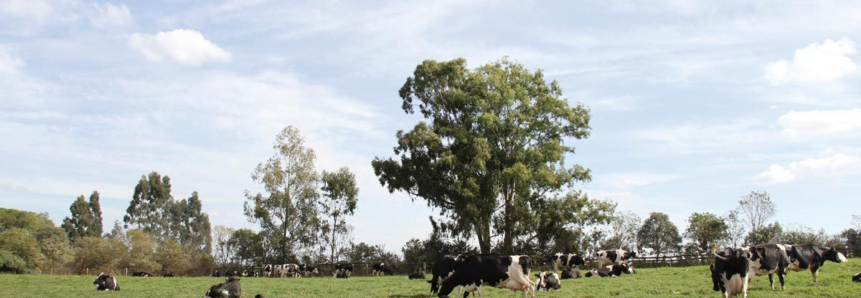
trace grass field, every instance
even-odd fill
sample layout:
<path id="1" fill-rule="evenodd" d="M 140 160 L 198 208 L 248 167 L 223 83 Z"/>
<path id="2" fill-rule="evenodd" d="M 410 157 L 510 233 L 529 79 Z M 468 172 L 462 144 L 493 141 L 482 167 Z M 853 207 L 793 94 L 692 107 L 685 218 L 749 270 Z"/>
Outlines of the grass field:
<path id="1" fill-rule="evenodd" d="M 8 294 L 13 297 L 202 297 L 209 286 L 223 281 L 222 278 L 207 277 L 165 278 L 158 277 L 146 278 L 122 277 L 117 278 L 123 291 L 96 293 L 92 284 L 94 276 L 4 275 L 0 276 L 0 284 L 4 284 Z M 587 278 L 563 281 L 562 288 L 556 292 L 539 292 L 539 297 L 720 297 L 719 292 L 713 292 L 706 265 L 696 267 L 645 269 L 638 269 L 638 274 L 624 276 L 620 278 Z M 354 297 L 376 297 L 407 298 L 430 297 L 428 284 L 422 280 L 409 280 L 404 276 L 356 277 L 348 279 L 320 278 L 285 279 L 267 278 L 241 278 L 243 297 L 251 298 L 260 293 L 268 298 L 283 297 L 322 297 L 331 298 Z M 756 276 L 749 293 L 750 297 L 861 297 L 861 284 L 851 282 L 851 275 L 861 270 L 861 259 L 853 259 L 843 264 L 827 263 L 820 273 L 818 285 L 814 285 L 809 272 L 791 272 L 787 278 L 787 289 L 772 291 L 768 285 L 767 276 Z M 508 290 L 485 289 L 485 297 L 520 297 L 520 295 Z"/>

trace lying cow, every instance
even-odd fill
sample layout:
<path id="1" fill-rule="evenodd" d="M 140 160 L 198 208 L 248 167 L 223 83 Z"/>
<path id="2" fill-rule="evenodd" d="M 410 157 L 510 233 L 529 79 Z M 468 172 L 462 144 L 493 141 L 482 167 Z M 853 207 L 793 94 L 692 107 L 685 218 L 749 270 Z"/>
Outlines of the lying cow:
<path id="1" fill-rule="evenodd" d="M 742 251 L 748 250 L 750 254 L 750 268 L 751 273 L 748 277 L 749 281 L 753 279 L 754 275 L 763 275 L 768 274 L 770 284 L 773 291 L 775 288 L 775 284 L 772 276 L 777 273 L 782 289 L 785 289 L 785 283 L 786 269 L 789 264 L 789 260 L 786 247 L 780 244 L 766 244 L 764 245 L 758 245 L 747 248 L 737 248 Z"/>
<path id="2" fill-rule="evenodd" d="M 163 273 L 162 276 L 165 277 L 175 277 L 175 274 L 171 272 L 167 273 Z"/>
<path id="3" fill-rule="evenodd" d="M 426 273 L 425 269 L 421 268 L 419 268 L 415 271 L 413 272 L 408 275 L 408 279 L 412 280 L 413 279 L 424 279 L 426 275 Z"/>
<path id="4" fill-rule="evenodd" d="M 561 287 L 561 283 L 559 277 L 556 273 L 549 274 L 543 271 L 536 274 L 537 279 L 536 282 L 536 292 L 541 290 L 542 288 L 546 291 L 553 290 L 559 290 Z"/>
<path id="5" fill-rule="evenodd" d="M 431 286 L 431 293 L 434 294 L 438 293 L 439 289 L 445 278 L 451 276 L 460 265 L 464 263 L 465 257 L 458 255 L 444 255 L 439 257 L 431 269 L 432 278 L 428 282 Z"/>
<path id="6" fill-rule="evenodd" d="M 596 255 L 598 263 L 598 267 L 603 267 L 614 264 L 621 265 L 625 263 L 632 258 L 636 258 L 636 253 L 620 249 L 613 250 L 604 250 L 596 252 Z"/>
<path id="7" fill-rule="evenodd" d="M 562 271 L 561 275 L 561 279 L 569 279 L 582 278 L 582 275 L 579 269 L 580 268 L 567 268 Z"/>
<path id="8" fill-rule="evenodd" d="M 105 291 L 110 290 L 115 291 L 119 291 L 121 290 L 116 279 L 109 275 L 103 274 L 105 273 L 100 273 L 93 283 L 96 287 L 96 291 Z"/>
<path id="9" fill-rule="evenodd" d="M 372 270 L 372 275 L 375 276 L 383 276 L 386 274 L 393 274 L 393 272 L 389 269 L 385 263 L 377 263 L 379 264 L 374 264 Z"/>
<path id="10" fill-rule="evenodd" d="M 483 297 L 483 283 L 498 288 L 504 288 L 523 292 L 523 298 L 529 293 L 530 297 L 535 297 L 535 285 L 528 277 L 531 260 L 528 256 L 514 255 L 474 255 L 466 258 L 453 274 L 444 280 L 438 294 L 439 298 L 448 297 L 457 286 L 465 286 L 465 296 L 470 292 L 478 291 L 479 297 Z"/>
<path id="11" fill-rule="evenodd" d="M 585 264 L 585 260 L 581 257 L 576 254 L 564 254 L 558 253 L 549 257 L 549 262 L 553 263 L 553 271 L 558 271 L 559 265 L 563 268 L 568 268 L 577 267 Z"/>
<path id="12" fill-rule="evenodd" d="M 135 277 L 150 277 L 151 275 L 149 273 L 145 272 L 134 272 L 132 276 Z"/>
<path id="13" fill-rule="evenodd" d="M 210 290 L 206 292 L 204 298 L 210 297 L 211 298 L 238 298 L 241 296 L 241 292 L 240 279 L 230 278 L 224 283 L 220 283 L 211 287 Z"/>
<path id="14" fill-rule="evenodd" d="M 854 282 L 861 282 L 861 272 L 860 272 L 853 275 L 852 280 Z"/>
<path id="15" fill-rule="evenodd" d="M 847 260 L 845 256 L 834 248 L 830 248 L 816 245 L 792 245 L 789 250 L 789 270 L 798 271 L 809 269 L 812 274 L 814 283 L 818 283 L 818 270 L 824 265 L 825 261 L 830 261 L 838 263 L 844 262 Z"/>
<path id="16" fill-rule="evenodd" d="M 335 267 L 335 271 L 333 272 L 333 276 L 337 278 L 348 278 L 353 270 L 353 265 L 351 264 L 347 264 L 343 263 L 341 264 L 337 264 Z"/>
<path id="17" fill-rule="evenodd" d="M 728 248 L 720 252 L 716 252 L 716 245 L 712 244 L 711 251 L 715 258 L 714 263 L 710 268 L 714 291 L 721 291 L 724 295 L 727 298 L 737 295 L 741 295 L 746 298 L 750 279 L 748 276 L 752 274 L 751 269 L 751 262 L 749 258 L 750 251 L 742 249 L 732 249 Z"/>
<path id="18" fill-rule="evenodd" d="M 618 277 L 624 274 L 631 274 L 635 273 L 634 268 L 625 264 L 621 265 L 610 265 L 603 267 L 593 269 L 585 274 L 585 277 L 590 277 L 594 275 L 597 275 L 601 277 Z"/>

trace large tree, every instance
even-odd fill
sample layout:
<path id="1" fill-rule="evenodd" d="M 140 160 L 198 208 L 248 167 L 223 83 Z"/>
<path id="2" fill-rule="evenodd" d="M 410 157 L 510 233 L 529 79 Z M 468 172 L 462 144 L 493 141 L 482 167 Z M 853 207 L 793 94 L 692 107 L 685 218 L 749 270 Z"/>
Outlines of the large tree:
<path id="1" fill-rule="evenodd" d="M 650 250 L 657 258 L 671 252 L 678 251 L 682 239 L 677 228 L 670 220 L 667 214 L 659 212 L 652 212 L 638 232 L 637 236 L 640 242 L 640 247 Z"/>
<path id="2" fill-rule="evenodd" d="M 335 257 L 339 245 L 339 241 L 345 237 L 339 237 L 349 232 L 349 227 L 346 221 L 346 216 L 353 215 L 357 206 L 357 198 L 359 190 L 356 184 L 356 179 L 354 174 L 346 167 L 342 167 L 337 172 L 328 172 L 324 171 L 322 175 L 322 182 L 323 200 L 321 204 L 324 213 L 331 221 L 324 223 L 324 229 L 329 231 L 326 241 L 330 249 L 330 262 L 334 263 L 337 261 Z"/>
<path id="3" fill-rule="evenodd" d="M 244 205 L 244 213 L 250 222 L 258 224 L 261 229 L 260 236 L 271 246 L 272 262 L 296 261 L 298 251 L 318 243 L 317 232 L 319 225 L 318 186 L 319 178 L 314 165 L 316 157 L 313 150 L 305 147 L 304 139 L 296 128 L 288 126 L 277 135 L 273 147 L 275 154 L 265 162 L 261 162 L 252 174 L 252 179 L 256 182 L 262 184 L 266 194 L 246 192 L 246 201 Z"/>
<path id="4" fill-rule="evenodd" d="M 79 196 L 70 207 L 71 217 L 65 217 L 61 226 L 66 231 L 69 240 L 73 242 L 78 239 L 89 236 L 99 237 L 103 234 L 102 221 L 102 216 L 98 192 L 94 191 L 91 195 L 88 203 L 83 195 Z"/>
<path id="5" fill-rule="evenodd" d="M 211 228 L 208 215 L 202 209 L 202 203 L 197 192 L 195 190 L 189 198 L 171 203 L 170 216 L 170 237 L 183 245 L 188 252 L 201 252 L 207 254 L 211 253 L 212 244 L 211 237 Z"/>
<path id="6" fill-rule="evenodd" d="M 636 214 L 628 211 L 629 212 L 616 212 L 613 216 L 609 224 L 609 237 L 604 241 L 603 246 L 605 248 L 614 248 L 634 250 L 638 242 L 637 239 L 637 234 L 643 220 Z"/>
<path id="7" fill-rule="evenodd" d="M 728 226 L 722 218 L 710 213 L 698 213 L 694 212 L 688 219 L 689 225 L 685 232 L 685 237 L 694 242 L 701 253 L 708 251 L 709 247 L 712 243 L 717 243 L 723 241 L 728 238 Z"/>
<path id="8" fill-rule="evenodd" d="M 752 191 L 749 195 L 743 196 L 739 203 L 738 209 L 740 214 L 746 223 L 748 231 L 754 232 L 766 227 L 766 225 L 776 212 L 776 204 L 770 199 L 770 194 L 764 191 Z"/>
<path id="9" fill-rule="evenodd" d="M 474 234 L 483 253 L 491 252 L 492 237 L 502 235 L 501 252 L 511 253 L 516 238 L 530 229 L 517 226 L 536 216 L 531 207 L 538 202 L 563 198 L 557 194 L 578 181 L 589 181 L 591 172 L 578 165 L 565 165 L 565 155 L 574 153 L 574 147 L 565 145 L 565 140 L 589 137 L 590 110 L 582 105 L 570 106 L 557 82 L 547 82 L 540 70 L 532 72 L 520 64 L 504 59 L 469 70 L 464 59 L 441 62 L 427 60 L 418 66 L 400 90 L 403 110 L 410 115 L 417 109 L 428 122 L 419 122 L 410 132 L 397 131 L 398 144 L 393 150 L 400 160 L 375 158 L 372 164 L 381 184 L 386 185 L 390 192 L 404 191 L 414 200 L 420 198 L 452 220 L 454 234 Z"/>
<path id="10" fill-rule="evenodd" d="M 171 194 L 171 182 L 168 176 L 163 177 L 156 172 L 152 172 L 147 176 L 142 176 L 138 183 L 135 187 L 132 199 L 123 220 L 125 224 L 125 228 L 137 228 L 149 233 L 153 234 L 161 240 L 168 238 L 170 227 L 170 211 L 173 198 Z"/>

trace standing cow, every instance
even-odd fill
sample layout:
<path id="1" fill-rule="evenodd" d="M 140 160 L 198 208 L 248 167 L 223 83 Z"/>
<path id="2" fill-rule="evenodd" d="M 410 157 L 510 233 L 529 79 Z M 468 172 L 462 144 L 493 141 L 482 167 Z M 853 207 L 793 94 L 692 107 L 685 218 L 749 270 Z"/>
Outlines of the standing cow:
<path id="1" fill-rule="evenodd" d="M 465 296 L 469 292 L 478 291 L 480 297 L 483 297 L 483 283 L 498 288 L 504 288 L 523 292 L 523 296 L 535 297 L 535 283 L 529 280 L 528 276 L 531 260 L 528 256 L 518 255 L 474 255 L 466 258 L 463 264 L 449 277 L 444 280 L 438 294 L 440 298 L 448 297 L 457 286 L 465 286 Z"/>
<path id="2" fill-rule="evenodd" d="M 636 258 L 636 253 L 620 249 L 616 249 L 614 250 L 603 250 L 596 252 L 596 256 L 598 261 L 598 267 L 603 267 L 614 264 L 620 265 L 625 264 L 627 260 L 632 258 Z"/>
<path id="3" fill-rule="evenodd" d="M 814 283 L 818 283 L 818 270 L 824 265 L 825 261 L 830 261 L 838 263 L 844 262 L 847 260 L 845 256 L 832 247 L 832 248 L 811 244 L 809 245 L 791 245 L 789 251 L 789 270 L 798 271 L 809 269 L 812 274 Z"/>
<path id="4" fill-rule="evenodd" d="M 432 279 L 427 282 L 431 284 L 431 293 L 434 294 L 438 293 L 439 289 L 445 278 L 453 275 L 456 270 L 464 261 L 466 257 L 459 255 L 444 255 L 439 257 L 431 269 Z"/>
<path id="5" fill-rule="evenodd" d="M 558 253 L 553 255 L 548 258 L 549 262 L 553 264 L 553 271 L 558 271 L 559 266 L 561 265 L 563 269 L 567 268 L 578 267 L 585 264 L 585 260 L 580 256 L 576 254 L 566 254 Z"/>
<path id="6" fill-rule="evenodd" d="M 779 244 L 766 244 L 764 245 L 758 245 L 747 248 L 750 254 L 750 259 L 751 273 L 748 277 L 751 281 L 754 275 L 761 275 L 768 274 L 770 283 L 773 291 L 775 288 L 775 284 L 773 278 L 775 272 L 778 276 L 782 289 L 785 289 L 785 282 L 786 270 L 789 264 L 789 258 L 787 252 L 786 246 Z M 739 249 L 743 251 L 746 249 Z"/>
<path id="7" fill-rule="evenodd" d="M 263 275 L 267 277 L 271 277 L 272 275 L 273 269 L 273 265 L 271 264 L 266 264 L 263 268 Z"/>
<path id="8" fill-rule="evenodd" d="M 110 290 L 115 291 L 119 291 L 121 290 L 116 279 L 109 275 L 103 274 L 105 273 L 100 273 L 93 283 L 96 287 L 96 291 L 105 291 Z"/>
<path id="9" fill-rule="evenodd" d="M 749 254 L 748 250 L 738 249 L 732 249 L 728 248 L 720 252 L 716 252 L 716 245 L 712 244 L 711 251 L 715 258 L 714 263 L 710 268 L 714 291 L 721 291 L 724 295 L 727 298 L 737 295 L 741 295 L 746 298 L 750 279 L 747 277 L 752 274 L 751 269 Z"/>
<path id="10" fill-rule="evenodd" d="M 341 263 L 343 264 L 337 264 L 335 267 L 335 271 L 333 272 L 333 276 L 337 278 L 348 278 L 353 270 L 353 265 L 351 264 Z"/>
<path id="11" fill-rule="evenodd" d="M 379 264 L 374 264 L 372 268 L 372 275 L 375 276 L 383 276 L 386 274 L 393 274 L 393 273 L 388 267 L 385 263 L 377 263 Z"/>

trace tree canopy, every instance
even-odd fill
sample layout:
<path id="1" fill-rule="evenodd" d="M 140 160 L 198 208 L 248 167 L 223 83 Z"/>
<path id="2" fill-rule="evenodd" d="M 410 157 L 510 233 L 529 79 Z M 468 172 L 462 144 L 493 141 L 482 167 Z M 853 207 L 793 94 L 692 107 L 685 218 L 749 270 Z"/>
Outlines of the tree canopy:
<path id="1" fill-rule="evenodd" d="M 708 251 L 710 245 L 724 240 L 728 238 L 728 226 L 722 218 L 710 213 L 698 213 L 694 212 L 688 219 L 689 225 L 685 232 L 685 237 L 686 237 L 695 243 L 700 252 L 704 252 Z"/>
<path id="2" fill-rule="evenodd" d="M 501 252 L 511 252 L 517 237 L 530 230 L 521 224 L 532 222 L 537 215 L 533 207 L 546 201 L 575 199 L 558 193 L 576 182 L 590 180 L 590 171 L 580 165 L 565 165 L 565 155 L 574 153 L 574 147 L 565 144 L 566 139 L 583 139 L 590 135 L 590 110 L 582 105 L 570 106 L 557 82 L 547 82 L 540 70 L 533 72 L 518 63 L 504 59 L 469 70 L 464 59 L 441 62 L 427 60 L 418 66 L 400 90 L 403 111 L 410 115 L 418 110 L 425 119 L 408 132 L 397 131 L 398 142 L 393 152 L 399 159 L 375 158 L 372 164 L 380 182 L 392 192 L 404 191 L 414 199 L 421 198 L 430 206 L 440 210 L 441 215 L 451 219 L 452 234 L 475 234 L 482 253 L 490 252 L 493 236 L 502 236 Z"/>
<path id="3" fill-rule="evenodd" d="M 659 212 L 652 212 L 638 232 L 637 237 L 639 238 L 641 247 L 650 250 L 657 258 L 668 253 L 678 251 L 682 240 L 677 228 L 670 220 L 667 214 Z"/>
<path id="4" fill-rule="evenodd" d="M 77 239 L 90 236 L 95 237 L 101 236 L 103 232 L 102 223 L 102 216 L 98 192 L 94 191 L 89 198 L 89 202 L 86 201 L 83 195 L 79 196 L 70 207 L 71 217 L 67 217 L 63 219 L 62 227 L 66 232 L 70 240 L 74 242 Z"/>
<path id="5" fill-rule="evenodd" d="M 323 199 L 321 202 L 323 213 L 332 219 L 324 223 L 324 231 L 328 230 L 326 242 L 328 243 L 330 250 L 330 262 L 335 263 L 339 244 L 343 245 L 344 235 L 349 233 L 349 227 L 346 221 L 346 216 L 354 215 L 357 205 L 359 189 L 356 184 L 356 177 L 347 167 L 343 167 L 333 173 L 324 171 L 322 175 L 322 183 Z"/>

